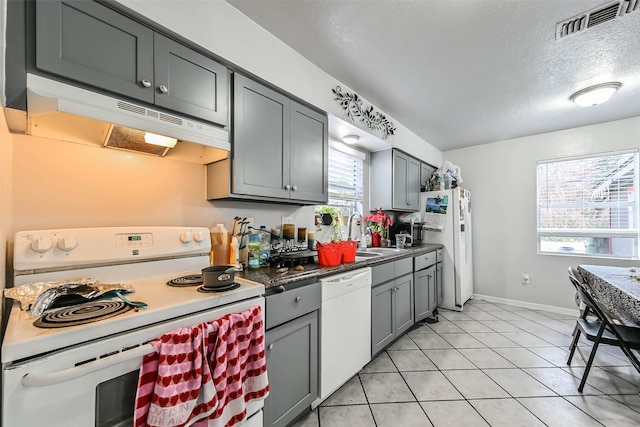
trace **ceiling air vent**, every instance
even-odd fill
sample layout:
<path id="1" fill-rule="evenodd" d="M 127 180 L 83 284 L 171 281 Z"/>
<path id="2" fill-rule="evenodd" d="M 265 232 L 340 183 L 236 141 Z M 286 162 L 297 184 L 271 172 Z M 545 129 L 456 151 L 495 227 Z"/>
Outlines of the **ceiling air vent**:
<path id="1" fill-rule="evenodd" d="M 590 12 L 587 27 L 590 28 L 592 27 L 616 18 L 619 7 L 619 3 L 615 3 L 611 5 L 593 12 Z"/>
<path id="2" fill-rule="evenodd" d="M 636 11 L 640 8 L 640 0 L 624 0 L 620 9 L 620 16 Z"/>
<path id="3" fill-rule="evenodd" d="M 556 41 L 570 35 L 582 32 L 588 29 L 603 23 L 625 15 L 640 9 L 640 0 L 623 0 L 600 7 L 565 20 L 556 24 Z"/>

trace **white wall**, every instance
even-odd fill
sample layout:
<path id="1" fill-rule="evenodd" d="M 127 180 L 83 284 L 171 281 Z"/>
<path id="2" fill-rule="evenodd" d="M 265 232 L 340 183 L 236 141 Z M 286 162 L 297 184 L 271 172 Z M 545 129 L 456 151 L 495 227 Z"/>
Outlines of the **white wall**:
<path id="1" fill-rule="evenodd" d="M 465 186 L 472 190 L 473 224 L 474 276 L 475 293 L 516 300 L 567 308 L 576 308 L 573 299 L 574 291 L 567 278 L 567 266 L 582 264 L 637 265 L 639 262 L 567 256 L 537 255 L 536 234 L 536 161 L 640 147 L 640 116 L 629 119 L 526 137 L 479 146 L 445 152 L 444 158 L 461 167 Z M 521 285 L 521 274 L 526 272 L 531 275 L 531 285 Z"/>
<path id="2" fill-rule="evenodd" d="M 335 100 L 331 90 L 339 85 L 343 90 L 352 91 L 346 86 L 304 58 L 291 48 L 224 1 L 183 0 L 179 1 L 117 0 L 122 4 L 152 20 L 170 29 L 228 61 L 264 79 L 286 91 L 333 115 L 351 123 Z M 440 165 L 442 161 L 442 153 L 398 122 L 389 116 L 396 126 L 397 134 L 388 140 L 390 144 L 434 165 Z M 359 122 L 353 122 L 354 125 L 372 133 Z"/>

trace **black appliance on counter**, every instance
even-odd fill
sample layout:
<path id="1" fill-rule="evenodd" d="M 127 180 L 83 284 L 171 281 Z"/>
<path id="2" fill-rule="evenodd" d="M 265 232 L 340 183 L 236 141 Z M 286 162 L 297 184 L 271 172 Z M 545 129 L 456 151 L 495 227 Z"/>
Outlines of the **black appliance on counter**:
<path id="1" fill-rule="evenodd" d="M 421 245 L 423 238 L 423 223 L 395 223 L 389 227 L 389 237 L 391 241 L 391 245 L 395 246 L 396 239 L 395 238 L 396 234 L 403 233 L 412 236 L 411 242 L 412 246 Z"/>

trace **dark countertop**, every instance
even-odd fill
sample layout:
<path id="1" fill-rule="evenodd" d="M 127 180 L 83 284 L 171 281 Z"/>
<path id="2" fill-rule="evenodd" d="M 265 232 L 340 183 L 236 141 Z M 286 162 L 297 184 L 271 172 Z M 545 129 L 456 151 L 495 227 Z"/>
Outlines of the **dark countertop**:
<path id="1" fill-rule="evenodd" d="M 286 272 L 278 273 L 274 268 L 263 268 L 252 270 L 246 269 L 241 272 L 236 272 L 236 275 L 242 278 L 261 283 L 267 288 L 290 284 L 306 279 L 317 278 L 369 266 L 373 266 L 379 264 L 399 259 L 424 253 L 431 252 L 443 247 L 441 244 L 422 244 L 422 245 L 411 247 L 398 252 L 384 255 L 377 257 L 367 258 L 366 260 L 343 264 L 336 266 L 321 266 L 318 264 L 303 264 L 304 270 L 298 271 L 293 268 L 289 268 Z"/>

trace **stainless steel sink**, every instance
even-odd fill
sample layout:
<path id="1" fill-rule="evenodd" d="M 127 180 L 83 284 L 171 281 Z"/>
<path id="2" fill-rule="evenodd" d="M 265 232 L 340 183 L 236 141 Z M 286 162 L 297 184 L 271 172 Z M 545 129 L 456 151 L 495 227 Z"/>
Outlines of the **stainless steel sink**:
<path id="1" fill-rule="evenodd" d="M 397 253 L 403 251 L 403 249 L 390 248 L 374 247 L 375 248 L 359 249 L 356 253 L 356 257 L 355 261 L 362 261 L 373 258 L 378 257 L 384 256 L 384 255 Z"/>
<path id="2" fill-rule="evenodd" d="M 376 254 L 382 256 L 382 255 L 398 253 L 398 252 L 402 252 L 404 249 L 391 248 L 373 247 L 372 248 L 362 249 L 361 249 L 357 251 L 356 255 L 371 254 Z"/>

